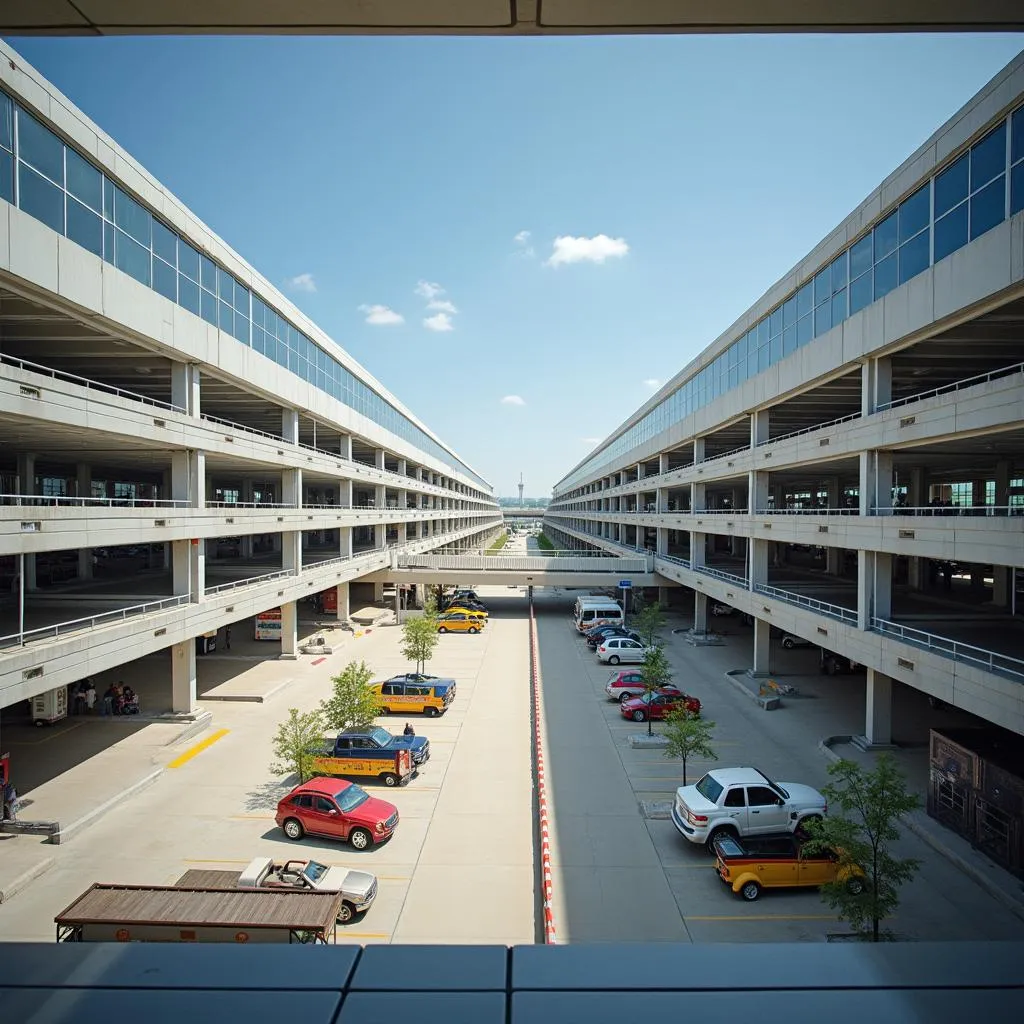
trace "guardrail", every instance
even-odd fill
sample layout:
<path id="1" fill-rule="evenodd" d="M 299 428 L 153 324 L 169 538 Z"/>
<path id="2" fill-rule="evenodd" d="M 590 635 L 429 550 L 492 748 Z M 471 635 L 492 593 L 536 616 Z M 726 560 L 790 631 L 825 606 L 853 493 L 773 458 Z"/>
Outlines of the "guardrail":
<path id="1" fill-rule="evenodd" d="M 765 440 L 758 442 L 756 447 L 760 447 L 827 428 L 835 426 L 861 418 L 862 412 L 856 412 L 833 420 L 813 425 L 780 435 L 771 437 Z"/>
<path id="2" fill-rule="evenodd" d="M 720 579 L 726 582 L 739 584 L 747 589 L 748 583 L 746 576 L 734 574 L 711 566 L 691 564 L 691 570 Z"/>
<path id="3" fill-rule="evenodd" d="M 701 465 L 740 454 L 751 450 L 749 444 L 745 444 L 733 449 L 725 452 L 708 455 L 695 464 Z M 663 474 L 657 474 L 658 478 Z M 654 476 L 649 479 L 655 479 Z"/>
<path id="4" fill-rule="evenodd" d="M 268 509 L 298 509 L 302 507 L 292 504 L 265 502 L 251 502 L 205 501 L 205 507 L 211 508 Z"/>
<path id="5" fill-rule="evenodd" d="M 816 508 L 777 508 L 773 507 L 757 509 L 755 514 L 764 515 L 860 515 L 859 507 L 844 507 L 834 508 L 830 507 Z"/>
<path id="6" fill-rule="evenodd" d="M 279 444 L 284 444 L 288 443 L 279 435 L 267 432 L 250 426 L 225 419 L 206 413 L 200 413 L 200 419 L 213 423 L 269 439 Z"/>
<path id="7" fill-rule="evenodd" d="M 8 648 L 14 646 L 23 646 L 31 641 L 52 638 L 125 620 L 129 618 L 178 606 L 191 602 L 188 594 L 173 597 L 110 611 L 87 617 L 54 624 L 0 637 L 0 648 Z"/>
<path id="8" fill-rule="evenodd" d="M 755 584 L 754 591 L 787 603 L 802 607 L 839 620 L 856 624 L 857 620 L 857 610 L 822 601 L 795 592 L 789 591 L 763 584 Z"/>
<path id="9" fill-rule="evenodd" d="M 284 569 L 253 577 L 204 588 L 204 595 L 208 596 L 247 586 L 287 577 L 293 577 L 297 575 L 293 569 Z"/>
<path id="10" fill-rule="evenodd" d="M 148 507 L 171 508 L 189 507 L 190 503 L 183 499 L 100 498 L 90 497 L 50 496 L 7 494 L 0 494 L 0 505 L 20 507 L 67 507 L 140 508 Z"/>
<path id="11" fill-rule="evenodd" d="M 681 566 L 688 569 L 692 569 L 692 563 L 690 559 L 686 559 L 681 557 L 668 554 L 657 554 L 655 559 L 661 559 Z"/>
<path id="12" fill-rule="evenodd" d="M 971 516 L 980 517 L 1024 516 L 1024 504 L 1011 504 L 1005 505 L 992 505 L 906 506 L 875 506 L 870 510 L 872 514 L 880 516 L 910 516 L 943 517 Z"/>
<path id="13" fill-rule="evenodd" d="M 983 383 L 987 383 L 1008 376 L 1024 372 L 1024 361 L 1004 367 L 922 392 L 896 399 L 886 403 L 881 403 L 876 407 L 878 412 L 907 405 L 911 403 L 959 391 Z"/>
<path id="14" fill-rule="evenodd" d="M 0 363 L 59 380 L 118 397 L 126 398 L 148 405 L 179 412 L 186 412 L 183 408 L 172 403 L 153 398 L 131 391 L 115 387 L 98 381 L 55 369 L 0 353 Z"/>
<path id="15" fill-rule="evenodd" d="M 398 569 L 451 569 L 471 571 L 596 572 L 605 571 L 610 574 L 635 573 L 644 573 L 648 571 L 646 558 L 621 557 L 607 554 L 603 557 L 585 555 L 581 552 L 574 552 L 570 555 L 552 557 L 550 553 L 542 556 L 525 556 L 494 554 L 486 555 L 482 553 L 441 555 L 421 554 L 399 554 L 397 564 Z"/>
<path id="16" fill-rule="evenodd" d="M 897 638 L 916 647 L 936 653 L 954 660 L 974 664 L 988 671 L 1007 675 L 1024 681 L 1024 660 L 1019 659 L 909 627 L 883 619 L 872 617 L 870 621 L 870 629 L 883 635 Z"/>

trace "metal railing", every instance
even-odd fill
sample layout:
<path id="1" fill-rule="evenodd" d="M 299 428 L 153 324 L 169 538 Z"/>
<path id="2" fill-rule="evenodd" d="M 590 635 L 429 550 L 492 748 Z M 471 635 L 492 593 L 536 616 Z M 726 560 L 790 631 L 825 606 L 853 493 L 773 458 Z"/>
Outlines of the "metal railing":
<path id="1" fill-rule="evenodd" d="M 756 447 L 763 446 L 832 427 L 861 418 L 863 414 L 859 411 L 836 419 L 813 425 L 766 439 L 757 443 Z"/>
<path id="2" fill-rule="evenodd" d="M 748 515 L 748 508 L 732 508 L 728 509 L 716 508 L 711 509 L 692 509 L 682 511 L 678 514 L 691 516 L 706 515 Z"/>
<path id="3" fill-rule="evenodd" d="M 294 569 L 281 569 L 266 574 L 204 588 L 204 595 L 208 596 L 236 589 L 240 587 L 253 585 L 287 577 L 294 577 L 298 575 Z"/>
<path id="4" fill-rule="evenodd" d="M 993 505 L 903 506 L 875 506 L 870 510 L 873 515 L 884 516 L 946 517 L 970 516 L 975 517 L 1003 517 L 1024 515 L 1024 504 L 1018 505 L 1008 503 L 1007 505 Z"/>
<path id="5" fill-rule="evenodd" d="M 245 509 L 255 510 L 262 509 L 297 509 L 299 506 L 284 503 L 262 502 L 249 502 L 207 501 L 205 503 L 206 508 Z"/>
<path id="6" fill-rule="evenodd" d="M 223 426 L 266 438 L 278 444 L 288 444 L 280 435 L 271 433 L 243 424 L 232 421 L 209 414 L 200 412 L 200 419 Z"/>
<path id="7" fill-rule="evenodd" d="M 688 569 L 692 568 L 691 560 L 678 556 L 667 554 L 656 554 L 656 559 L 664 560 Z"/>
<path id="8" fill-rule="evenodd" d="M 707 455 L 696 464 L 699 465 L 704 465 L 710 462 L 734 456 L 751 450 L 750 444 L 745 444 L 734 449 L 725 452 Z M 660 477 L 662 474 L 658 474 Z"/>
<path id="9" fill-rule="evenodd" d="M 976 665 L 988 671 L 1007 675 L 1024 681 L 1024 660 L 1019 659 L 909 627 L 883 619 L 872 617 L 870 621 L 870 629 L 883 635 L 896 638 L 914 646 L 954 660 Z"/>
<path id="10" fill-rule="evenodd" d="M 35 640 L 55 638 L 68 634 L 126 620 L 133 617 L 167 609 L 189 603 L 190 595 L 179 595 L 173 597 L 101 613 L 96 615 L 58 623 L 0 637 L 0 648 L 26 644 Z"/>
<path id="11" fill-rule="evenodd" d="M 186 412 L 183 408 L 172 403 L 157 399 L 63 371 L 58 370 L 5 354 L 0 353 L 0 363 L 59 380 L 117 397 L 125 398 L 148 405 L 179 412 Z"/>
<path id="12" fill-rule="evenodd" d="M 952 393 L 1018 373 L 1024 372 L 1024 361 L 967 378 L 922 392 L 896 399 L 886 403 L 879 403 L 876 411 L 880 412 L 946 394 Z"/>
<path id="13" fill-rule="evenodd" d="M 189 501 L 181 499 L 102 498 L 88 497 L 0 494 L 0 505 L 5 506 L 38 507 L 75 507 L 120 508 L 143 508 L 147 507 L 170 508 L 189 507 Z"/>
<path id="14" fill-rule="evenodd" d="M 791 591 L 781 589 L 764 584 L 755 584 L 754 591 L 787 603 L 802 607 L 815 612 L 846 622 L 857 623 L 857 611 L 833 603 L 822 601 Z"/>
<path id="15" fill-rule="evenodd" d="M 720 579 L 726 582 L 738 584 L 746 588 L 748 584 L 746 576 L 732 573 L 711 566 L 691 564 L 691 570 Z"/>
<path id="16" fill-rule="evenodd" d="M 771 507 L 757 509 L 755 514 L 762 515 L 860 515 L 859 506 L 847 507 L 785 507 L 781 508 Z"/>

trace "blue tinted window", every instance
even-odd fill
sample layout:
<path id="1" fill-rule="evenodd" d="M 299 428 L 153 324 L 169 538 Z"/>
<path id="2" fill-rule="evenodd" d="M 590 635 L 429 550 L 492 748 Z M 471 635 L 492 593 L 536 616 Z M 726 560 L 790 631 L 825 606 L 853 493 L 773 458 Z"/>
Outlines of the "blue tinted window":
<path id="1" fill-rule="evenodd" d="M 248 289 L 236 281 L 234 291 L 234 308 L 245 317 L 248 318 L 249 314 L 249 303 L 250 293 Z"/>
<path id="2" fill-rule="evenodd" d="M 971 148 L 970 155 L 970 183 L 972 193 L 991 181 L 995 176 L 1003 173 L 1006 165 L 1006 125 L 1005 120 Z"/>
<path id="3" fill-rule="evenodd" d="M 234 293 L 234 279 L 231 274 L 222 269 L 218 268 L 218 280 L 219 290 L 218 294 L 221 301 L 226 302 L 233 305 Z"/>
<path id="4" fill-rule="evenodd" d="M 22 210 L 54 230 L 63 234 L 64 230 L 64 194 L 62 190 L 38 174 L 25 164 L 19 162 L 19 203 Z"/>
<path id="5" fill-rule="evenodd" d="M 254 326 L 263 327 L 265 305 L 257 295 L 253 294 L 251 304 L 251 315 Z"/>
<path id="6" fill-rule="evenodd" d="M 1019 160 L 1024 159 L 1024 105 L 1012 114 L 1011 123 L 1011 164 L 1015 163 Z"/>
<path id="7" fill-rule="evenodd" d="M 874 228 L 874 258 L 877 263 L 894 251 L 898 244 L 898 213 L 894 212 Z"/>
<path id="8" fill-rule="evenodd" d="M 67 236 L 80 245 L 102 258 L 103 252 L 103 224 L 99 215 L 90 210 L 69 196 L 66 201 L 67 223 Z"/>
<path id="9" fill-rule="evenodd" d="M 154 253 L 172 267 L 177 268 L 177 235 L 159 220 L 153 217 L 153 240 L 152 245 Z"/>
<path id="10" fill-rule="evenodd" d="M 149 249 L 138 243 L 122 231 L 117 231 L 115 246 L 115 265 L 120 269 L 134 278 L 142 284 L 149 286 L 151 281 L 150 266 L 151 257 Z"/>
<path id="11" fill-rule="evenodd" d="M 212 293 L 203 288 L 201 291 L 201 301 L 200 314 L 205 321 L 213 326 L 217 326 L 217 299 Z"/>
<path id="12" fill-rule="evenodd" d="M 114 195 L 115 187 L 110 179 L 103 177 L 103 211 L 104 217 L 108 220 L 113 221 L 114 213 Z"/>
<path id="13" fill-rule="evenodd" d="M 927 269 L 929 265 L 930 234 L 926 231 L 919 234 L 910 241 L 901 246 L 899 252 L 899 279 L 901 284 Z"/>
<path id="14" fill-rule="evenodd" d="M 934 229 L 934 262 L 938 262 L 967 243 L 968 239 L 968 209 L 967 204 L 963 204 L 935 222 Z"/>
<path id="15" fill-rule="evenodd" d="M 13 177 L 13 159 L 12 155 L 4 150 L 0 149 L 0 197 L 10 203 L 14 202 Z"/>
<path id="16" fill-rule="evenodd" d="M 808 315 L 803 317 L 798 321 L 797 330 L 797 343 L 798 347 L 802 347 L 810 342 L 814 336 L 814 326 L 813 315 Z"/>
<path id="17" fill-rule="evenodd" d="M 233 319 L 234 317 L 233 308 L 224 301 L 220 301 L 219 306 L 219 329 L 229 332 L 233 332 Z"/>
<path id="18" fill-rule="evenodd" d="M 119 188 L 115 188 L 115 209 L 114 224 L 148 249 L 151 243 L 151 234 L 152 218 L 148 211 Z"/>
<path id="19" fill-rule="evenodd" d="M 898 286 L 898 261 L 896 253 L 892 253 L 884 259 L 877 263 L 874 269 L 874 299 L 878 300 Z"/>
<path id="20" fill-rule="evenodd" d="M 4 94 L 0 93 L 0 146 L 8 150 L 13 152 L 12 113 L 12 104 L 10 98 Z"/>
<path id="21" fill-rule="evenodd" d="M 194 314 L 198 315 L 200 311 L 200 307 L 199 286 L 192 280 L 179 273 L 178 288 L 178 303 L 183 307 Z"/>
<path id="22" fill-rule="evenodd" d="M 112 223 L 105 220 L 103 224 L 104 238 L 103 257 L 106 262 L 113 264 L 114 260 L 115 246 L 115 229 Z"/>
<path id="23" fill-rule="evenodd" d="M 968 154 L 964 154 L 954 163 L 935 178 L 934 185 L 934 213 L 936 218 L 940 217 L 962 200 L 966 198 L 968 193 L 969 163 Z"/>
<path id="24" fill-rule="evenodd" d="M 830 330 L 832 325 L 831 308 L 831 303 L 824 303 L 817 307 L 814 314 L 814 330 L 815 336 L 819 336 Z"/>
<path id="25" fill-rule="evenodd" d="M 795 296 L 787 300 L 783 305 L 783 325 L 785 329 L 795 325 L 797 317 L 797 305 Z"/>
<path id="26" fill-rule="evenodd" d="M 783 338 L 782 353 L 784 357 L 788 356 L 796 350 L 797 344 L 797 330 L 795 325 L 785 328 Z"/>
<path id="27" fill-rule="evenodd" d="M 1014 167 L 1011 173 L 1011 203 L 1010 208 L 1011 214 L 1017 213 L 1024 209 L 1024 161 Z"/>
<path id="28" fill-rule="evenodd" d="M 770 326 L 770 335 L 772 339 L 782 334 L 783 320 L 782 308 L 780 307 L 771 313 L 769 318 Z"/>
<path id="29" fill-rule="evenodd" d="M 849 296 L 850 314 L 852 315 L 873 301 L 872 274 L 865 274 L 852 283 L 849 290 Z"/>
<path id="30" fill-rule="evenodd" d="M 178 244 L 178 269 L 193 281 L 199 282 L 199 273 L 200 257 L 198 251 L 179 237 Z"/>
<path id="31" fill-rule="evenodd" d="M 851 280 L 855 279 L 870 270 L 873 264 L 872 237 L 870 233 L 853 245 L 849 251 L 850 255 L 850 276 Z"/>
<path id="32" fill-rule="evenodd" d="M 254 350 L 262 354 L 264 351 L 264 341 L 265 335 L 263 329 L 254 324 L 252 328 L 252 332 L 251 345 Z"/>
<path id="33" fill-rule="evenodd" d="M 926 184 L 901 203 L 898 211 L 899 221 L 899 242 L 904 242 L 922 230 L 929 224 L 930 216 L 930 185 Z"/>
<path id="34" fill-rule="evenodd" d="M 234 318 L 234 326 L 231 332 L 236 339 L 248 345 L 249 343 L 249 329 L 250 323 L 248 319 L 236 312 Z"/>
<path id="35" fill-rule="evenodd" d="M 816 306 L 830 299 L 831 295 L 831 277 L 828 267 L 817 274 L 814 280 L 814 303 Z"/>
<path id="36" fill-rule="evenodd" d="M 813 293 L 813 285 L 808 283 L 798 291 L 796 298 L 797 304 L 797 313 L 798 317 L 802 317 L 811 312 L 814 304 Z"/>
<path id="37" fill-rule="evenodd" d="M 177 301 L 177 271 L 159 258 L 155 257 L 152 262 L 153 282 L 153 288 L 159 293 L 172 301 Z"/>
<path id="38" fill-rule="evenodd" d="M 23 110 L 18 109 L 18 119 L 19 157 L 60 185 L 64 185 L 64 145 L 58 138 L 39 122 Z"/>
<path id="39" fill-rule="evenodd" d="M 1005 177 L 1001 175 L 972 197 L 970 201 L 970 238 L 973 240 L 1002 222 L 1005 217 Z"/>
<path id="40" fill-rule="evenodd" d="M 758 344 L 759 348 L 767 346 L 770 338 L 770 329 L 769 320 L 766 316 L 757 326 Z"/>
<path id="41" fill-rule="evenodd" d="M 208 290 L 214 294 L 217 292 L 217 269 L 216 264 L 208 257 L 202 254 L 200 273 L 201 273 L 200 282 L 203 288 Z"/>
<path id="42" fill-rule="evenodd" d="M 103 179 L 101 173 L 69 147 L 66 152 L 67 190 L 73 195 L 98 213 L 102 212 L 102 197 Z"/>
<path id="43" fill-rule="evenodd" d="M 848 253 L 844 252 L 833 261 L 830 266 L 833 294 L 846 287 L 848 280 Z"/>

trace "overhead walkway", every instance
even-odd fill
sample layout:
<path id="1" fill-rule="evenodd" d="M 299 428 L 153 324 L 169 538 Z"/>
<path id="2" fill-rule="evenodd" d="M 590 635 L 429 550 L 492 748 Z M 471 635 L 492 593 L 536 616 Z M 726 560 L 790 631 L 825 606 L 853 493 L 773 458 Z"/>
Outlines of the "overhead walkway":
<path id="1" fill-rule="evenodd" d="M 602 551 L 589 552 L 570 550 L 524 555 L 479 550 L 452 554 L 393 552 L 390 567 L 363 577 L 365 581 L 438 584 L 473 580 L 498 585 L 580 587 L 615 587 L 627 578 L 634 588 L 662 585 L 666 582 L 653 572 L 653 555 L 620 556 Z"/>

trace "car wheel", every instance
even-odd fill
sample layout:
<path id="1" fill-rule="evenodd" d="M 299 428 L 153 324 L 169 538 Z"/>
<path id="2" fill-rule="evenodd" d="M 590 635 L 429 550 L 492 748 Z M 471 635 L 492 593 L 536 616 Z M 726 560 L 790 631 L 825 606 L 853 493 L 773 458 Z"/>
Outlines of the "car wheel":
<path id="1" fill-rule="evenodd" d="M 632 698 L 632 694 L 628 692 L 624 692 L 619 698 L 620 705 L 625 703 Z"/>
<path id="2" fill-rule="evenodd" d="M 438 713 L 438 708 L 431 706 L 425 708 L 424 714 L 428 717 L 436 717 Z"/>
<path id="3" fill-rule="evenodd" d="M 608 658 L 608 663 L 612 665 L 618 665 L 620 662 L 620 658 L 615 655 Z"/>
<path id="4" fill-rule="evenodd" d="M 861 895 L 865 890 L 865 885 L 863 879 L 859 877 L 850 877 L 846 883 L 846 890 L 852 895 Z"/>
<path id="5" fill-rule="evenodd" d="M 283 824 L 283 831 L 288 838 L 294 841 L 300 840 L 304 834 L 304 829 L 301 822 L 294 818 L 288 818 Z"/>
<path id="6" fill-rule="evenodd" d="M 468 629 L 468 633 L 473 634 L 474 634 L 478 633 L 478 629 L 474 626 L 470 626 Z"/>
<path id="7" fill-rule="evenodd" d="M 439 626 L 438 628 L 438 632 L 443 634 L 448 632 L 448 631 L 447 627 L 443 626 Z"/>
<path id="8" fill-rule="evenodd" d="M 634 721 L 638 722 L 642 722 L 646 719 L 646 715 L 644 711 L 640 710 L 635 710 L 632 715 Z"/>
<path id="9" fill-rule="evenodd" d="M 735 833 L 727 827 L 720 826 L 713 829 L 709 834 L 706 841 L 707 846 L 713 853 L 715 841 L 720 838 L 731 836 Z"/>
<path id="10" fill-rule="evenodd" d="M 757 899 L 761 891 L 761 886 L 755 881 L 748 881 L 740 888 L 740 894 L 745 901 L 753 901 Z"/>
<path id="11" fill-rule="evenodd" d="M 356 849 L 363 850 L 369 847 L 372 843 L 372 837 L 369 831 L 363 828 L 356 828 L 351 831 L 349 838 L 350 844 Z"/>
<path id="12" fill-rule="evenodd" d="M 355 917 L 355 910 L 353 905 L 344 900 L 338 914 L 337 921 L 340 924 L 347 924 Z"/>
<path id="13" fill-rule="evenodd" d="M 783 648 L 788 650 L 793 649 L 794 645 L 793 640 L 787 637 L 783 639 L 782 644 Z"/>
<path id="14" fill-rule="evenodd" d="M 379 777 L 387 787 L 396 787 L 400 781 L 398 775 L 392 772 L 384 772 Z"/>

